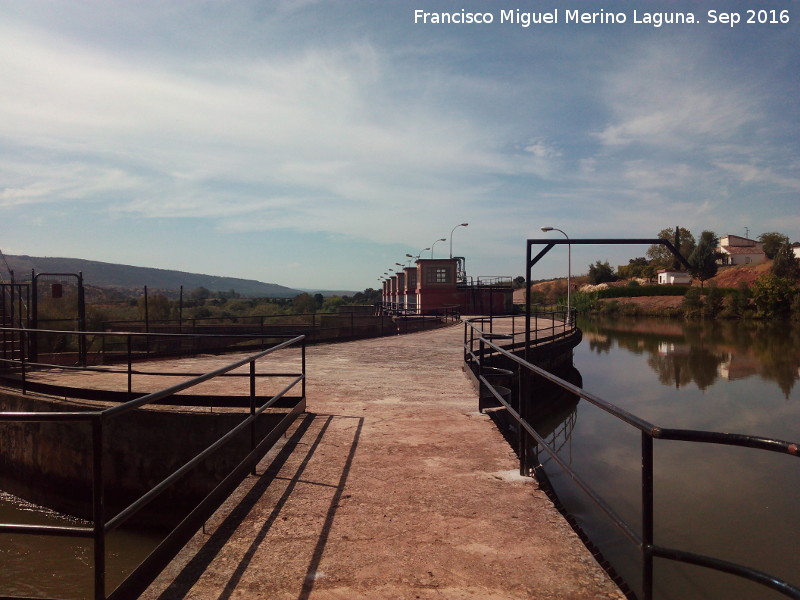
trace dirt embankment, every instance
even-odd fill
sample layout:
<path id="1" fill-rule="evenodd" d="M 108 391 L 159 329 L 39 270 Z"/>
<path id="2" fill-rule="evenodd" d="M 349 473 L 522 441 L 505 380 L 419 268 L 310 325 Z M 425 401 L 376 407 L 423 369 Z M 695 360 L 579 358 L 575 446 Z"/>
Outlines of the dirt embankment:
<path id="1" fill-rule="evenodd" d="M 715 285 L 722 288 L 736 288 L 743 282 L 750 288 L 758 277 L 770 270 L 771 260 L 761 264 L 753 265 L 726 266 L 720 267 L 716 276 L 706 281 L 703 286 Z M 640 308 L 642 312 L 658 314 L 680 308 L 683 300 L 683 296 L 641 296 L 643 297 L 619 298 L 615 299 L 621 304 L 632 304 Z M 549 302 L 556 302 L 555 297 L 566 293 L 566 279 L 561 279 L 545 282 L 540 282 L 531 286 L 532 291 L 540 292 Z M 586 276 L 573 277 L 573 282 L 576 288 L 588 283 Z M 692 285 L 700 286 L 700 282 L 696 279 Z"/>

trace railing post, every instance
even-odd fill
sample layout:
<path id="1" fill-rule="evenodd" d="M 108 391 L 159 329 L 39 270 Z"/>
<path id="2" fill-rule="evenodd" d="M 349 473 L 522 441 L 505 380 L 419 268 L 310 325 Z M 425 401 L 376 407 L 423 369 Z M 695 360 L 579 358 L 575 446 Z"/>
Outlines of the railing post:
<path id="1" fill-rule="evenodd" d="M 303 377 L 302 382 L 302 397 L 305 402 L 306 396 L 306 338 L 304 337 L 301 341 L 301 372 Z"/>
<path id="2" fill-rule="evenodd" d="M 251 438 L 251 445 L 250 449 L 252 453 L 256 447 L 256 438 L 257 432 L 255 416 L 256 398 L 255 362 L 253 359 L 249 364 L 250 399 L 250 415 L 252 419 L 250 428 Z M 252 475 L 256 475 L 256 465 L 254 462 L 251 472 Z"/>
<path id="3" fill-rule="evenodd" d="M 521 476 L 528 476 L 527 456 L 528 444 L 528 435 L 522 424 L 527 419 L 527 412 L 524 408 L 527 404 L 527 396 L 529 388 L 529 378 L 531 374 L 520 364 L 518 375 L 519 382 L 517 411 L 520 417 L 520 423 L 518 423 L 518 443 L 519 465 L 519 472 Z"/>
<path id="4" fill-rule="evenodd" d="M 132 397 L 132 338 L 131 334 L 128 334 L 126 340 L 127 338 L 127 380 L 128 396 L 130 400 Z"/>
<path id="5" fill-rule="evenodd" d="M 101 414 L 92 419 L 92 447 L 93 469 L 92 487 L 93 515 L 93 534 L 94 590 L 94 600 L 105 600 L 105 525 L 104 502 L 103 459 L 103 418 Z"/>
<path id="6" fill-rule="evenodd" d="M 642 548 L 643 570 L 643 600 L 651 600 L 653 589 L 653 559 L 652 550 L 654 529 L 653 524 L 654 519 L 653 510 L 653 439 L 648 432 L 642 431 L 642 438 Z"/>
<path id="7" fill-rule="evenodd" d="M 30 342 L 29 333 L 25 331 L 21 331 L 20 335 L 21 349 L 21 391 L 24 396 L 26 393 L 26 372 L 27 368 L 26 362 L 26 358 L 31 346 Z M 13 353 L 12 358 L 13 360 Z"/>

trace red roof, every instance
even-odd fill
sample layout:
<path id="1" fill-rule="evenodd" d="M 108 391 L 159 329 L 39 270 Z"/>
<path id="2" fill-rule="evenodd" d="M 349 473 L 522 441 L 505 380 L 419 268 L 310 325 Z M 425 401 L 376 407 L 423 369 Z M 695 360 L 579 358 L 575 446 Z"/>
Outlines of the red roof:
<path id="1" fill-rule="evenodd" d="M 764 254 L 763 250 L 756 247 L 748 246 L 750 247 L 740 246 L 722 246 L 721 249 L 731 255 L 736 254 Z"/>

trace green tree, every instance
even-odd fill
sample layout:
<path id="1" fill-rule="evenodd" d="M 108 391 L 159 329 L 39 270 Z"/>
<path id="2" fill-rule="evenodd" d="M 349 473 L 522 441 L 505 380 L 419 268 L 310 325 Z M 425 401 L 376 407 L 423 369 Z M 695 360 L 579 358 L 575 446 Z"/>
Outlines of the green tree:
<path id="1" fill-rule="evenodd" d="M 720 314 L 724 307 L 724 302 L 725 298 L 723 293 L 714 285 L 711 284 L 706 295 L 703 310 L 703 314 L 704 316 L 713 318 Z"/>
<path id="2" fill-rule="evenodd" d="M 727 304 L 724 316 L 734 318 L 739 318 L 744 317 L 749 308 L 750 290 L 744 282 L 740 282 L 739 286 L 727 296 Z"/>
<path id="3" fill-rule="evenodd" d="M 763 243 L 763 249 L 767 257 L 771 259 L 774 259 L 781 247 L 785 245 L 789 244 L 789 237 L 778 232 L 768 232 L 766 233 L 762 233 L 758 238 L 759 241 Z"/>
<path id="4" fill-rule="evenodd" d="M 513 279 L 513 280 L 512 284 L 514 289 L 524 288 L 526 282 L 526 278 L 523 276 L 518 276 Z"/>
<path id="5" fill-rule="evenodd" d="M 321 308 L 321 312 L 326 313 L 335 313 L 339 311 L 339 307 L 344 304 L 344 298 L 340 296 L 332 296 L 327 298 L 326 298 Z"/>
<path id="6" fill-rule="evenodd" d="M 668 240 L 672 243 L 684 258 L 688 257 L 693 251 L 696 245 L 695 239 L 689 230 L 681 227 L 677 227 L 674 229 L 669 228 L 661 230 L 657 237 Z M 646 254 L 655 266 L 664 267 L 668 267 L 672 266 L 676 259 L 670 251 L 664 246 L 660 244 L 654 244 L 647 250 Z"/>
<path id="7" fill-rule="evenodd" d="M 651 278 L 650 273 L 652 269 L 646 257 L 638 257 L 629 260 L 629 264 L 617 267 L 617 275 L 621 278 L 625 279 L 638 278 Z"/>
<path id="8" fill-rule="evenodd" d="M 598 260 L 594 264 L 589 266 L 588 280 L 590 284 L 595 285 L 600 283 L 617 281 L 618 277 L 614 274 L 613 270 L 608 261 L 602 263 Z"/>
<path id="9" fill-rule="evenodd" d="M 352 304 L 361 305 L 372 305 L 382 300 L 382 291 L 371 288 L 367 288 L 362 292 L 357 292 L 352 298 Z"/>
<path id="10" fill-rule="evenodd" d="M 306 313 L 314 313 L 316 306 L 316 304 L 312 296 L 304 292 L 294 297 L 292 301 L 292 305 L 294 312 L 299 314 Z"/>
<path id="11" fill-rule="evenodd" d="M 196 302 L 201 305 L 206 300 L 211 297 L 211 292 L 206 288 L 201 286 L 193 290 L 189 295 L 189 300 Z"/>
<path id="12" fill-rule="evenodd" d="M 780 278 L 797 279 L 800 275 L 800 261 L 794 254 L 792 247 L 788 242 L 779 247 L 774 257 L 771 267 L 771 273 Z"/>
<path id="13" fill-rule="evenodd" d="M 703 301 L 700 288 L 695 287 L 690 287 L 685 294 L 682 303 L 682 307 L 687 318 L 695 318 L 701 316 L 703 313 Z"/>
<path id="14" fill-rule="evenodd" d="M 171 308 L 171 303 L 165 295 L 161 294 L 154 294 L 147 297 L 147 316 L 149 320 L 165 320 L 170 318 Z M 145 299 L 143 296 L 138 302 L 138 307 L 139 317 L 143 319 L 145 316 Z"/>
<path id="15" fill-rule="evenodd" d="M 764 318 L 784 318 L 788 316 L 797 290 L 796 283 L 791 279 L 779 277 L 771 273 L 765 273 L 756 280 L 752 287 L 752 296 L 756 309 L 756 316 Z"/>
<path id="16" fill-rule="evenodd" d="M 718 267 L 717 262 L 719 255 L 716 249 L 718 245 L 718 238 L 712 231 L 702 231 L 700 239 L 692 253 L 689 255 L 688 260 L 691 266 L 691 272 L 693 276 L 700 280 L 702 288 L 705 281 L 713 277 L 717 274 Z"/>

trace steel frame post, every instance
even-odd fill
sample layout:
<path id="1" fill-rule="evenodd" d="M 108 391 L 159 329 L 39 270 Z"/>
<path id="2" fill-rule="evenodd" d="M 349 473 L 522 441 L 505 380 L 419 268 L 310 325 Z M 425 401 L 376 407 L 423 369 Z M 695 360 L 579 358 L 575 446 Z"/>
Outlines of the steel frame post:
<path id="1" fill-rule="evenodd" d="M 255 415 L 256 403 L 256 392 L 255 369 L 255 360 L 249 362 L 250 410 L 250 415 L 252 419 L 250 426 L 251 441 L 250 450 L 252 453 L 256 447 L 256 440 L 257 432 Z M 254 463 L 252 467 L 251 474 L 256 476 L 256 464 Z"/>
<path id="2" fill-rule="evenodd" d="M 92 426 L 93 466 L 92 492 L 93 500 L 93 529 L 94 595 L 95 600 L 105 600 L 106 596 L 105 591 L 105 505 L 103 473 L 103 415 L 98 415 L 91 420 Z"/>
<path id="3" fill-rule="evenodd" d="M 654 531 L 653 457 L 653 439 L 648 432 L 642 431 L 641 435 L 642 439 L 642 549 L 643 571 L 643 588 L 644 600 L 652 600 L 653 586 L 653 556 L 652 551 Z"/>

